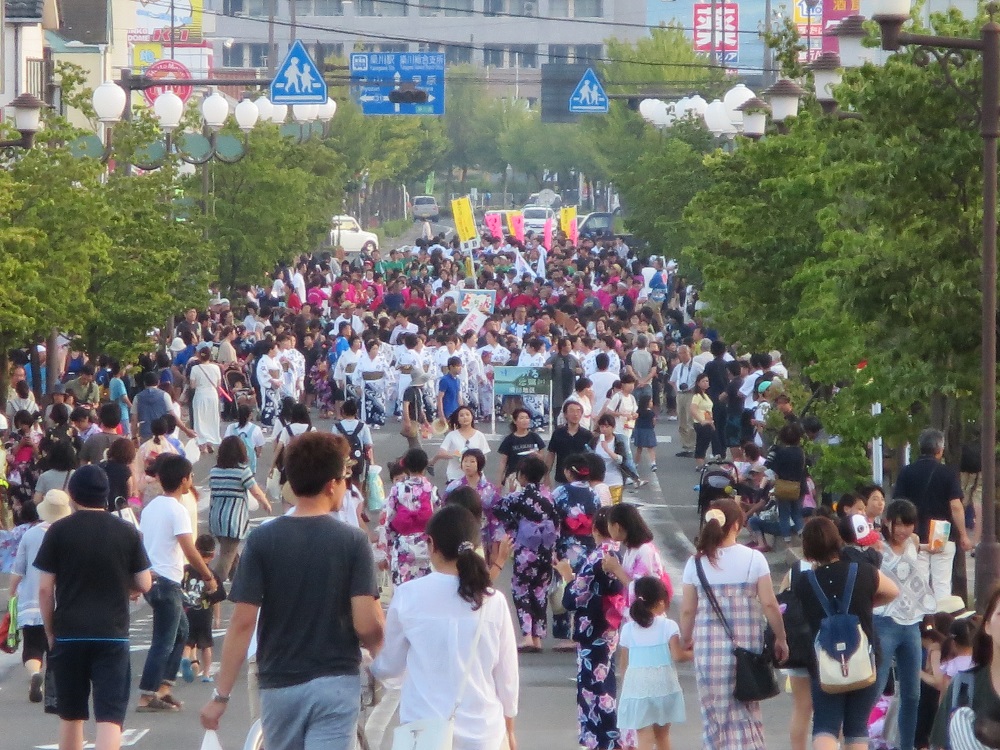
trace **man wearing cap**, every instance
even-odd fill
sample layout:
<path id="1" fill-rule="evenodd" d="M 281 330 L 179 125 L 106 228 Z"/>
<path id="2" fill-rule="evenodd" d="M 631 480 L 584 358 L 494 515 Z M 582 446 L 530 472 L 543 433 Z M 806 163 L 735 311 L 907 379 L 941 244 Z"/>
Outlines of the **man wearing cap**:
<path id="1" fill-rule="evenodd" d="M 339 324 L 345 321 L 349 323 L 354 331 L 358 336 L 362 336 L 366 330 L 363 322 L 355 313 L 356 308 L 354 303 L 349 301 L 344 301 L 341 306 L 341 314 L 334 322 L 334 329 L 339 331 Z"/>
<path id="2" fill-rule="evenodd" d="M 33 565 L 41 572 L 39 587 L 39 604 L 50 651 L 50 664 L 58 697 L 57 710 L 60 717 L 59 750 L 76 750 L 83 747 L 83 723 L 90 718 L 88 695 L 93 694 L 94 717 L 97 727 L 96 746 L 102 750 L 118 750 L 121 742 L 121 731 L 127 709 L 130 687 L 129 598 L 151 589 L 150 564 L 135 527 L 106 512 L 109 483 L 103 468 L 91 465 L 79 468 L 68 482 L 68 491 L 77 512 L 52 524 L 45 534 Z"/>

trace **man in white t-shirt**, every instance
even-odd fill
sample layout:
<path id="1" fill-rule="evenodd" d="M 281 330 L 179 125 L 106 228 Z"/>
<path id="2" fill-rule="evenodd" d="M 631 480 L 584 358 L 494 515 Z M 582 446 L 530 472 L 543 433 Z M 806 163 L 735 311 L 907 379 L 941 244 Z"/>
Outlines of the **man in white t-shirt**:
<path id="1" fill-rule="evenodd" d="M 600 415 L 614 382 L 619 379 L 619 375 L 610 369 L 610 358 L 606 352 L 598 352 L 595 358 L 596 370 L 590 377 L 594 394 L 592 413 L 595 419 Z"/>
<path id="2" fill-rule="evenodd" d="M 152 588 L 145 596 L 153 612 L 153 639 L 148 652 L 139 685 L 141 695 L 136 710 L 143 712 L 176 712 L 180 706 L 171 693 L 174 677 L 177 673 L 188 634 L 187 618 L 184 613 L 181 584 L 186 559 L 205 583 L 205 593 L 212 593 L 217 589 L 216 578 L 195 547 L 190 516 L 179 499 L 192 488 L 192 464 L 180 455 L 165 455 L 160 458 L 157 476 L 164 492 L 149 502 L 142 513 L 139 527 L 147 555 L 150 561 L 153 578 Z"/>

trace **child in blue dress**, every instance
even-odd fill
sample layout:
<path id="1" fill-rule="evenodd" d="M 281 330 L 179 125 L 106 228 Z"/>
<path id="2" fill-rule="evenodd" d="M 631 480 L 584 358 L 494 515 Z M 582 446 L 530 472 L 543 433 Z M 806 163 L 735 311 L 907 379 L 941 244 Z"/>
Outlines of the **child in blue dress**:
<path id="1" fill-rule="evenodd" d="M 675 663 L 692 660 L 693 652 L 681 648 L 677 623 L 664 616 L 670 602 L 666 588 L 659 578 L 647 576 L 634 581 L 635 600 L 630 609 L 631 620 L 622 627 L 619 645 L 621 670 L 625 673 L 618 704 L 618 730 L 637 730 L 637 750 L 670 750 L 669 728 L 671 724 L 685 721 L 685 704 L 675 667 Z"/>

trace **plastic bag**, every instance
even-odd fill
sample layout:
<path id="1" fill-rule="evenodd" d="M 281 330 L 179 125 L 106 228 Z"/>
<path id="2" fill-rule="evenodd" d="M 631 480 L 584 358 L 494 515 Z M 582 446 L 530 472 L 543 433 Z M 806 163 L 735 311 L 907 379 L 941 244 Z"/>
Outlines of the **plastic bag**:
<path id="1" fill-rule="evenodd" d="M 200 750 L 222 750 L 222 747 L 216 732 L 212 730 L 208 730 L 205 734 L 202 742 Z"/>
<path id="2" fill-rule="evenodd" d="M 259 502 L 253 494 L 249 492 L 246 492 L 248 507 L 249 512 L 254 513 L 258 511 L 260 507 Z"/>
<path id="3" fill-rule="evenodd" d="M 201 452 L 196 439 L 192 438 L 184 444 L 184 456 L 193 464 L 197 463 L 201 456 Z"/>
<path id="4" fill-rule="evenodd" d="M 384 485 L 380 477 L 381 467 L 373 464 L 369 469 L 366 480 L 366 504 L 367 510 L 374 512 L 380 511 L 383 507 L 385 502 L 385 494 Z"/>
<path id="5" fill-rule="evenodd" d="M 281 502 L 281 493 L 280 474 L 276 469 L 268 474 L 265 486 L 265 491 L 270 500 L 274 502 Z"/>

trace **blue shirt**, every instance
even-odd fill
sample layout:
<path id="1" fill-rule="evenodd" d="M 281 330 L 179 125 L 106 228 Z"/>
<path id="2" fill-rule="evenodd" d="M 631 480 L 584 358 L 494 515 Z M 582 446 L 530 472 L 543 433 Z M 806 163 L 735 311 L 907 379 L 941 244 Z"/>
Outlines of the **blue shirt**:
<path id="1" fill-rule="evenodd" d="M 458 378 L 449 373 L 440 378 L 438 391 L 444 395 L 442 400 L 443 416 L 448 419 L 459 407 L 459 400 L 460 382 Z"/>
<path id="2" fill-rule="evenodd" d="M 328 362 L 331 367 L 335 367 L 341 355 L 350 348 L 350 344 L 347 338 L 338 336 L 335 342 L 335 348 L 331 350 L 328 356 Z"/>

